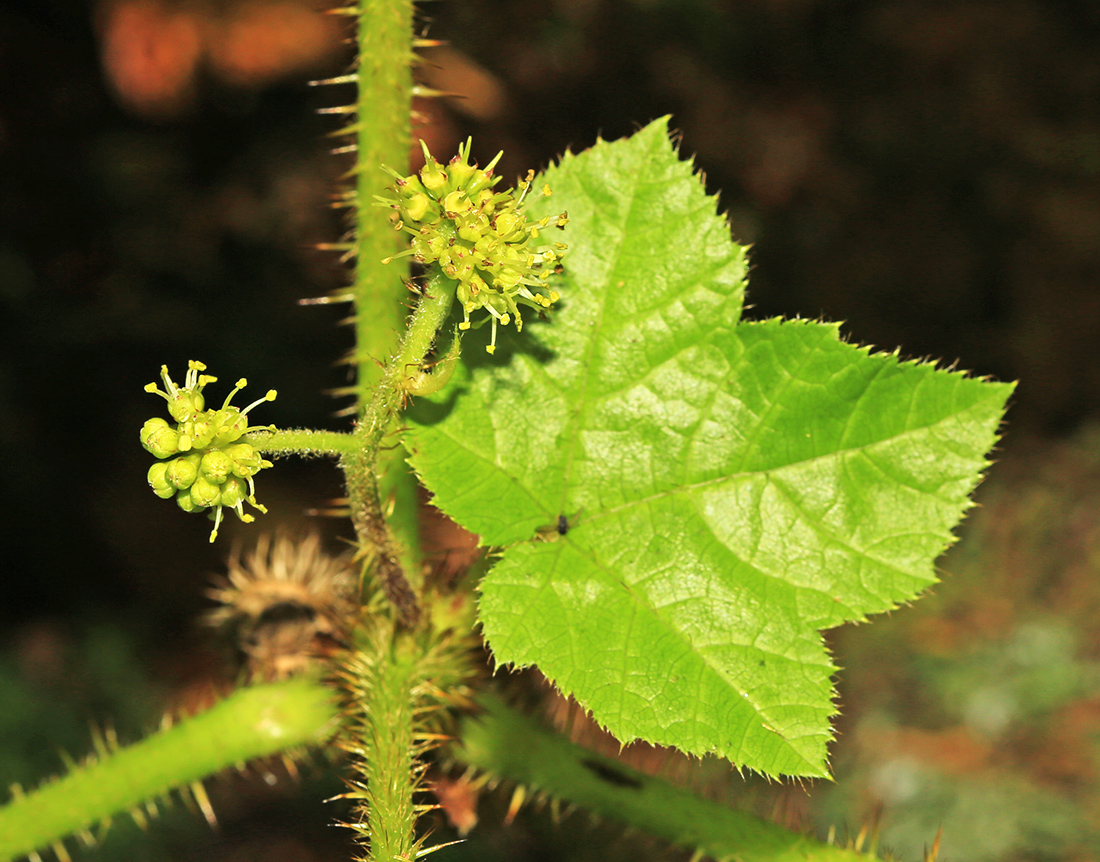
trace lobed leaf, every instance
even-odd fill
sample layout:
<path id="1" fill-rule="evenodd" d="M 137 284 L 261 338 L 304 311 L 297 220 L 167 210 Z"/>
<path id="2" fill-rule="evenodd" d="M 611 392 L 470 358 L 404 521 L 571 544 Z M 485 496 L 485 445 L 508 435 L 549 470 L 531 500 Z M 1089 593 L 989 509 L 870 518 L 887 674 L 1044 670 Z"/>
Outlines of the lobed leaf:
<path id="1" fill-rule="evenodd" d="M 625 141 L 601 143 L 545 173 L 555 195 L 541 207 L 571 215 L 561 309 L 548 325 L 531 323 L 520 337 L 504 341 L 495 359 L 470 361 L 453 388 L 410 412 L 409 458 L 443 511 L 504 553 L 481 585 L 480 619 L 497 662 L 537 667 L 623 742 L 639 738 L 699 755 L 713 753 L 769 775 L 825 775 L 835 670 L 819 632 L 911 600 L 935 580 L 933 562 L 948 544 L 984 467 L 1011 388 L 843 343 L 835 325 L 797 320 L 740 321 L 747 260 L 687 163 L 678 159 L 661 119 Z"/>

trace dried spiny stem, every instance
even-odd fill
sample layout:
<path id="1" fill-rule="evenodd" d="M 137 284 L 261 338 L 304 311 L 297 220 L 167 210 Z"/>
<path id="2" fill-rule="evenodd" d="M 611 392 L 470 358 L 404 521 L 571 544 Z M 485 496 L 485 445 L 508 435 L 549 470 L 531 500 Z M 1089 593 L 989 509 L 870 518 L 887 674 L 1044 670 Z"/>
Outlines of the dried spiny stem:
<path id="1" fill-rule="evenodd" d="M 327 657 L 344 643 L 356 615 L 356 578 L 348 555 L 333 557 L 322 550 L 320 537 L 313 533 L 298 541 L 285 535 L 263 535 L 252 552 L 243 558 L 238 549 L 228 560 L 228 573 L 208 595 L 220 604 L 206 616 L 210 624 L 229 628 L 235 633 L 253 679 L 280 679 L 305 671 L 319 658 Z"/>

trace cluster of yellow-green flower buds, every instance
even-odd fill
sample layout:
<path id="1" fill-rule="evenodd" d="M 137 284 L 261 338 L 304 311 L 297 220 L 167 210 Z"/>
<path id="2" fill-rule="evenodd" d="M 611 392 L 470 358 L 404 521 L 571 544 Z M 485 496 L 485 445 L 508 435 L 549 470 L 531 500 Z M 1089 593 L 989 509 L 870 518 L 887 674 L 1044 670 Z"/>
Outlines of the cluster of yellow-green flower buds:
<path id="1" fill-rule="evenodd" d="M 142 428 L 140 438 L 145 449 L 159 459 L 148 471 L 148 483 L 159 497 L 166 499 L 174 496 L 180 508 L 189 513 L 213 508 L 214 527 L 209 540 L 214 542 L 222 520 L 223 508 L 232 508 L 243 522 L 252 522 L 253 516 L 243 512 L 244 501 L 264 513 L 266 509 L 256 502 L 253 475 L 273 464 L 262 458 L 253 445 L 240 439 L 247 432 L 259 429 L 248 425 L 247 413 L 259 404 L 274 400 L 276 393 L 274 389 L 242 411 L 228 403 L 248 382 L 241 378 L 219 410 L 206 410 L 202 389 L 217 378 L 201 373 L 207 367 L 198 361 L 190 361 L 184 387 L 177 386 L 170 377 L 166 366 L 162 366 L 161 375 L 166 392 L 151 382 L 144 390 L 166 398 L 174 425 L 159 417 L 148 420 Z"/>
<path id="2" fill-rule="evenodd" d="M 481 308 L 489 313 L 493 328 L 488 353 L 495 350 L 497 327 L 514 321 L 517 329 L 522 329 L 521 304 L 542 310 L 551 306 L 560 296 L 546 284 L 566 247 L 564 243 L 539 244 L 540 231 L 552 224 L 563 229 L 568 220 L 566 214 L 529 223 L 522 207 L 535 173 L 518 183 L 519 191 L 493 192 L 500 178 L 492 175 L 501 153 L 483 170 L 469 163 L 471 144 L 469 139 L 446 167 L 435 160 L 422 142 L 426 163 L 419 173 L 404 177 L 393 172 L 395 198 L 378 197 L 378 201 L 399 211 L 398 229 L 412 234 L 411 249 L 394 257 L 411 256 L 422 264 L 437 263 L 444 274 L 458 282 L 456 294 L 465 315 L 459 329 L 470 329 L 470 314 Z M 540 194 L 548 196 L 551 190 L 545 184 Z"/>

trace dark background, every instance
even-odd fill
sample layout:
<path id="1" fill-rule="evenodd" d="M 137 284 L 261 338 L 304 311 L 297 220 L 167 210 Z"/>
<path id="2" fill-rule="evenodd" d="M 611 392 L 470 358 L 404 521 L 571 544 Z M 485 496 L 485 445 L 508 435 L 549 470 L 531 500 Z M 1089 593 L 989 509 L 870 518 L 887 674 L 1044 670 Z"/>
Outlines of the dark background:
<path id="1" fill-rule="evenodd" d="M 1020 382 L 975 537 L 945 565 L 958 579 L 916 614 L 948 613 L 953 637 L 929 641 L 928 626 L 946 625 L 903 613 L 836 638 L 841 662 L 854 667 L 841 689 L 846 704 L 837 764 L 852 765 L 853 783 L 783 803 L 805 825 L 834 823 L 854 831 L 882 810 L 885 834 L 913 856 L 943 822 L 983 823 L 979 810 L 1042 810 L 1041 822 L 992 847 L 956 845 L 952 859 L 1067 858 L 1097 852 L 1093 738 L 1100 730 L 1093 582 L 1100 571 L 1096 446 L 1089 430 L 1100 419 L 1100 6 L 1085 0 L 930 3 L 921 0 L 561 0 L 539 3 L 465 0 L 426 5 L 421 11 L 424 32 L 450 45 L 426 52 L 422 81 L 465 97 L 417 104 L 428 123 L 421 131 L 440 155 L 469 133 L 483 162 L 503 148 L 506 178 L 669 114 L 739 240 L 752 244 L 751 316 L 796 315 L 844 321 L 851 340 Z M 56 768 L 55 750 L 86 748 L 87 721 L 112 719 L 134 735 L 165 707 L 190 703 L 232 672 L 224 652 L 194 622 L 208 601 L 202 596 L 231 542 L 248 531 L 227 529 L 226 541 L 211 549 L 208 522 L 183 515 L 147 492 L 147 456 L 136 441 L 143 420 L 162 411 L 155 398 L 141 391 L 165 363 L 179 376 L 188 359 L 202 359 L 225 385 L 244 375 L 253 383 L 238 401 L 280 392 L 256 417 L 282 426 L 347 427 L 323 391 L 347 382 L 336 362 L 351 345 L 338 308 L 297 306 L 297 300 L 330 292 L 346 277 L 333 255 L 312 247 L 338 237 L 341 225 L 326 204 L 347 163 L 326 153 L 335 121 L 317 110 L 351 97 L 336 87 L 308 88 L 308 79 L 343 73 L 349 60 L 341 23 L 304 0 L 28 0 L 0 5 L 0 731 L 14 741 L 0 779 L 32 782 Z M 1074 679 L 1038 717 L 1017 711 L 1009 725 L 1017 754 L 1003 755 L 1004 728 L 913 692 L 1042 630 Z M 335 471 L 322 462 L 281 464 L 263 475 L 269 524 L 299 524 L 341 490 Z M 570 849 L 533 815 L 531 832 L 489 833 L 477 852 L 533 858 L 606 854 L 618 839 L 584 838 Z M 902 748 L 919 764 L 871 766 L 852 753 L 865 714 L 934 735 Z M 264 837 L 183 837 L 158 851 L 116 847 L 114 858 L 249 858 Z M 315 804 L 314 837 L 266 847 L 263 858 L 321 858 L 328 808 Z M 1055 738 L 1080 769 L 1036 773 L 1041 739 Z M 302 817 L 293 788 L 254 803 Z M 1023 599 L 988 622 L 1007 581 Z M 943 766 L 945 745 L 987 754 Z M 982 783 L 1023 790 L 992 805 Z M 1048 813 L 1035 799 L 1067 799 Z"/>

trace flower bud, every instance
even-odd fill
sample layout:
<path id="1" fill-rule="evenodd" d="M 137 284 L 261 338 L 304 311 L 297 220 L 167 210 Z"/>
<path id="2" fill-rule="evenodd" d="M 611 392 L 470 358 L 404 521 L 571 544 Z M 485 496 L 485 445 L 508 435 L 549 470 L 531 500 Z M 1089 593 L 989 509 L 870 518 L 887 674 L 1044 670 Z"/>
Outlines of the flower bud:
<path id="1" fill-rule="evenodd" d="M 231 508 L 238 509 L 248 496 L 248 488 L 247 484 L 244 480 L 234 476 L 230 476 L 221 487 L 220 505 Z"/>
<path id="2" fill-rule="evenodd" d="M 208 447 L 213 442 L 216 430 L 215 422 L 205 413 L 193 421 L 181 423 L 181 428 L 186 429 L 192 449 L 200 450 Z"/>
<path id="3" fill-rule="evenodd" d="M 465 213 L 470 207 L 470 203 L 464 192 L 460 190 L 456 190 L 447 195 L 442 202 L 443 209 L 448 215 Z"/>
<path id="4" fill-rule="evenodd" d="M 233 465 L 231 469 L 232 474 L 241 478 L 249 478 L 262 468 L 262 460 L 251 445 L 246 443 L 240 443 L 224 448 L 225 454 L 231 458 Z"/>
<path id="5" fill-rule="evenodd" d="M 157 462 L 152 465 L 147 474 L 147 478 L 150 486 L 156 495 L 164 499 L 171 497 L 176 493 L 176 489 L 168 480 L 165 475 L 168 464 L 164 462 Z"/>
<path id="6" fill-rule="evenodd" d="M 221 495 L 219 487 L 202 476 L 198 476 L 190 488 L 191 500 L 197 508 L 203 508 L 218 505 Z"/>
<path id="7" fill-rule="evenodd" d="M 147 421 L 143 426 L 140 437 L 142 444 L 146 450 L 158 458 L 166 458 L 179 452 L 178 444 L 179 436 L 177 431 L 169 426 L 163 418 L 154 418 Z"/>
<path id="8" fill-rule="evenodd" d="M 424 188 L 430 192 L 438 192 L 446 186 L 447 182 L 447 174 L 443 172 L 438 162 L 427 153 L 427 147 L 422 143 L 426 156 L 425 164 L 420 172 L 420 179 Z"/>
<path id="9" fill-rule="evenodd" d="M 503 239 L 508 239 L 520 221 L 520 217 L 514 213 L 508 212 L 499 214 L 494 221 L 493 229 L 497 236 Z"/>
<path id="10" fill-rule="evenodd" d="M 167 465 L 165 475 L 166 480 L 177 489 L 183 490 L 189 488 L 198 476 L 198 471 L 201 460 L 201 455 L 197 453 L 191 453 L 172 460 Z"/>
<path id="11" fill-rule="evenodd" d="M 447 166 L 447 172 L 450 186 L 455 189 L 464 189 L 477 170 L 476 167 L 469 164 L 464 157 L 455 156 Z"/>
<path id="12" fill-rule="evenodd" d="M 216 413 L 214 423 L 216 427 L 215 442 L 219 445 L 225 445 L 235 442 L 248 430 L 248 418 L 235 407 L 226 407 Z"/>
<path id="13" fill-rule="evenodd" d="M 201 507 L 196 506 L 192 501 L 189 490 L 181 490 L 176 497 L 177 504 L 181 510 L 189 513 L 193 513 L 201 510 Z"/>
<path id="14" fill-rule="evenodd" d="M 204 397 L 198 392 L 193 393 L 180 390 L 169 402 L 169 412 L 177 422 L 182 422 L 202 412 L 204 407 Z"/>
<path id="15" fill-rule="evenodd" d="M 233 460 L 223 450 L 213 449 L 202 455 L 200 470 L 202 476 L 214 484 L 221 484 L 225 482 L 233 468 Z"/>
<path id="16" fill-rule="evenodd" d="M 409 199 L 405 206 L 405 211 L 410 219 L 414 221 L 420 221 L 426 215 L 432 204 L 432 199 L 426 194 L 420 193 Z"/>

